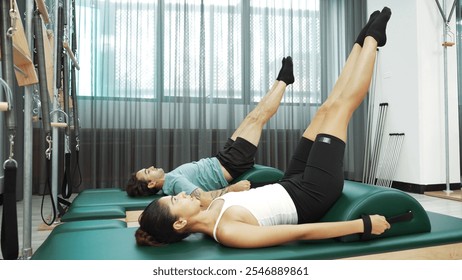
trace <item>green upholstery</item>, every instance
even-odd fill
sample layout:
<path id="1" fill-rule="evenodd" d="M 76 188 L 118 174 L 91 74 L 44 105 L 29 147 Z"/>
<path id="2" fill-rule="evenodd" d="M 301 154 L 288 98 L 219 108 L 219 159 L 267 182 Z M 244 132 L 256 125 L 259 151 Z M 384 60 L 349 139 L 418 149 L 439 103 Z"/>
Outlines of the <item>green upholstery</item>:
<path id="1" fill-rule="evenodd" d="M 128 226 L 125 222 L 118 220 L 86 220 L 84 221 L 78 221 L 67 223 L 63 223 L 55 227 L 50 235 L 53 235 L 66 232 L 83 231 L 93 230 L 100 229 L 98 230 L 105 229 L 125 228 Z"/>
<path id="2" fill-rule="evenodd" d="M 69 211 L 66 212 L 61 219 L 62 222 L 66 222 L 86 220 L 99 219 L 121 219 L 126 217 L 126 212 L 124 207 L 118 206 L 108 205 L 110 206 L 94 206 L 78 207 L 74 207 Z"/>
<path id="3" fill-rule="evenodd" d="M 118 189 L 114 189 L 110 191 L 98 192 L 83 192 L 78 195 L 72 202 L 71 207 L 101 206 L 111 206 L 115 205 L 123 207 L 127 210 L 140 210 L 150 203 L 153 199 L 152 197 L 132 197 L 128 196 L 124 190 Z"/>
<path id="4" fill-rule="evenodd" d="M 93 219 L 102 219 L 125 218 L 125 211 L 136 210 L 142 210 L 152 201 L 159 198 L 160 194 L 146 197 L 130 197 L 124 190 L 117 188 L 111 189 L 88 189 L 81 192 L 76 197 L 67 211 L 60 220 L 64 222 Z M 275 168 L 262 165 L 255 165 L 252 169 L 237 178 L 233 182 L 248 180 L 255 183 L 263 183 L 276 182 L 282 178 L 283 172 Z"/>
<path id="5" fill-rule="evenodd" d="M 391 229 L 379 237 L 381 238 L 415 233 L 428 232 L 432 229 L 427 214 L 421 205 L 412 197 L 402 191 L 394 189 L 376 186 L 372 186 L 355 182 L 345 181 L 344 190 L 341 196 L 321 221 L 343 221 L 361 218 L 361 214 L 379 214 L 387 217 L 391 217 L 411 211 L 413 214 L 413 219 L 408 222 L 404 222 L 393 224 Z M 341 241 L 347 242 L 359 240 L 359 235 L 351 235 L 340 238 Z"/>
<path id="6" fill-rule="evenodd" d="M 122 190 L 119 188 L 100 188 L 98 189 L 88 189 L 82 190 L 79 194 L 79 195 L 81 194 L 98 193 L 118 192 Z"/>
<path id="7" fill-rule="evenodd" d="M 135 228 L 96 229 L 92 230 L 73 231 L 53 234 L 42 244 L 32 256 L 31 260 L 152 260 L 156 259 L 169 260 L 179 259 L 184 260 L 247 260 L 286 259 L 334 259 L 390 252 L 402 250 L 462 242 L 462 219 L 428 212 L 431 224 L 431 232 L 403 235 L 362 242 L 342 242 L 335 240 L 293 242 L 289 244 L 274 247 L 257 249 L 238 249 L 224 247 L 208 237 L 201 234 L 194 234 L 181 242 L 161 247 L 147 247 L 137 246 L 134 239 Z"/>
<path id="8" fill-rule="evenodd" d="M 275 168 L 257 164 L 255 164 L 251 169 L 237 178 L 230 183 L 234 183 L 243 180 L 249 180 L 250 182 L 257 183 L 273 183 L 278 181 L 283 178 L 284 173 L 280 170 Z"/>
<path id="9" fill-rule="evenodd" d="M 80 220 L 97 219 L 105 219 L 124 218 L 126 215 L 126 211 L 133 210 L 143 210 L 151 201 L 160 197 L 159 195 L 144 197 L 129 197 L 126 192 L 120 189 L 103 189 L 99 191 L 87 190 L 82 192 L 73 200 L 71 205 L 64 215 L 60 218 L 62 222 L 67 222 Z"/>

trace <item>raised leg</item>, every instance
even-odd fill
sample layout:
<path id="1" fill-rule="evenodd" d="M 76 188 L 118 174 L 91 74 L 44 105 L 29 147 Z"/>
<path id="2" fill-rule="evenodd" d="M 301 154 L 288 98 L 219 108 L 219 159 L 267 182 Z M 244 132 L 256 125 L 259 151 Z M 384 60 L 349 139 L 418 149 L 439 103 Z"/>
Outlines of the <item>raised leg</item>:
<path id="1" fill-rule="evenodd" d="M 283 60 L 283 65 L 277 79 L 271 88 L 253 110 L 249 113 L 230 138 L 234 140 L 238 137 L 243 138 L 256 146 L 258 146 L 263 127 L 268 121 L 277 111 L 285 91 L 286 87 L 294 82 L 292 58 L 288 57 Z"/>
<path id="2" fill-rule="evenodd" d="M 343 140 L 346 140 L 346 129 L 352 114 L 362 101 L 367 93 L 373 71 L 373 66 L 375 62 L 377 47 L 385 45 L 386 41 L 386 26 L 388 21 L 391 16 L 391 10 L 386 7 L 378 14 L 378 10 L 371 14 L 369 21 L 360 33 L 343 69 L 331 93 L 328 98 L 320 108 L 310 124 L 302 136 L 313 141 L 318 133 L 326 133 L 334 135 Z M 326 119 L 328 115 L 333 120 L 327 121 Z"/>
<path id="3" fill-rule="evenodd" d="M 326 114 L 329 109 L 334 102 L 339 96 L 344 89 L 346 85 L 350 78 L 356 63 L 358 57 L 361 52 L 362 48 L 358 43 L 355 43 L 339 76 L 331 92 L 326 100 L 319 108 L 308 127 L 304 132 L 302 136 L 303 137 L 313 141 L 318 133 L 324 120 Z"/>
<path id="4" fill-rule="evenodd" d="M 327 112 L 319 130 L 319 133 L 323 133 L 335 136 L 340 139 L 346 142 L 347 130 L 348 124 L 353 113 L 363 100 L 367 93 L 372 76 L 376 55 L 377 41 L 370 36 L 365 39 L 363 48 L 355 66 L 355 70 L 352 74 L 348 83 L 342 92 L 332 105 Z"/>

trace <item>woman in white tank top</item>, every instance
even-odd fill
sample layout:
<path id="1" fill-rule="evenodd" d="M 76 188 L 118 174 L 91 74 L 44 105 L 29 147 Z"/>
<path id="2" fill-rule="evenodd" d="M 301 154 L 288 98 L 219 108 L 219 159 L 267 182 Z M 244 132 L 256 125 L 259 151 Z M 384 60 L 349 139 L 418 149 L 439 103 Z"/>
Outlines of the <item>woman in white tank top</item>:
<path id="1" fill-rule="evenodd" d="M 195 197 L 181 193 L 175 196 L 165 196 L 151 203 L 139 218 L 140 226 L 135 235 L 138 244 L 154 246 L 180 241 L 191 233 L 203 233 L 215 238 L 217 242 L 227 246 L 241 248 L 251 248 L 272 246 L 294 241 L 333 238 L 358 233 L 381 234 L 391 226 L 382 215 L 372 215 L 367 218 L 348 221 L 323 223 L 299 223 L 311 220 L 300 212 L 304 211 L 289 193 L 290 188 L 282 182 L 237 193 L 228 193 L 215 199 L 205 211 L 202 207 L 201 202 Z M 319 110 L 303 134 L 303 138 L 314 143 L 312 151 L 323 145 L 327 150 L 336 145 L 344 149 L 348 124 L 352 114 L 366 96 L 371 79 L 376 56 L 376 49 L 386 44 L 385 28 L 392 12 L 386 6 L 381 12 L 377 11 L 370 16 L 369 21 L 358 36 L 342 72 L 329 97 Z M 327 205 L 320 213 L 324 213 L 331 205 Z M 334 166 L 338 162 L 331 162 Z M 251 141 L 256 139 L 246 139 Z"/>

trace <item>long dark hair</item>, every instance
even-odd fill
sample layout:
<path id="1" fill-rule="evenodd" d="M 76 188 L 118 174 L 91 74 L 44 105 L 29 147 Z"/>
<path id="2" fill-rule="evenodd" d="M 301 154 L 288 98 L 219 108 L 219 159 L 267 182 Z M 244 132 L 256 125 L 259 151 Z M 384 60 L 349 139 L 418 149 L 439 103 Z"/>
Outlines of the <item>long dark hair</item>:
<path id="1" fill-rule="evenodd" d="M 173 224 L 178 218 L 171 214 L 168 207 L 160 204 L 158 200 L 156 199 L 147 206 L 139 218 L 139 227 L 135 234 L 136 241 L 138 245 L 153 246 L 159 246 L 180 241 L 190 235 L 190 233 L 180 233 L 173 228 Z"/>
<path id="2" fill-rule="evenodd" d="M 126 187 L 125 189 L 128 195 L 132 197 L 147 196 L 153 195 L 158 193 L 161 188 L 149 188 L 148 186 L 148 182 L 142 181 L 137 179 L 136 175 L 136 171 L 135 173 L 132 173 L 128 181 L 127 182 Z"/>

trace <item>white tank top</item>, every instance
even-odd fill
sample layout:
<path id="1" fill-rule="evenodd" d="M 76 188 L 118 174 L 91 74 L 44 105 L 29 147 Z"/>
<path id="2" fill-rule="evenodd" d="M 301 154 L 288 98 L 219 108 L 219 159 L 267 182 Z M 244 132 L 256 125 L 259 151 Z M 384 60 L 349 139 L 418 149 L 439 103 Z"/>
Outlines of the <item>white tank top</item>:
<path id="1" fill-rule="evenodd" d="M 210 204 L 209 209 L 215 200 L 222 199 L 224 202 L 214 227 L 213 234 L 215 240 L 219 242 L 216 236 L 216 231 L 222 216 L 227 209 L 232 206 L 241 206 L 250 211 L 252 215 L 256 218 L 260 226 L 267 226 L 285 224 L 297 224 L 298 218 L 295 206 L 291 198 L 285 189 L 281 185 L 276 183 L 277 184 L 265 185 L 265 186 L 240 192 L 230 192 L 216 199 Z"/>

